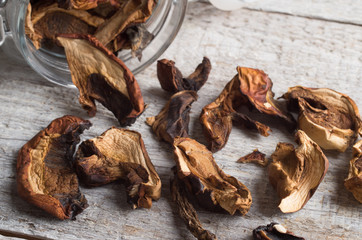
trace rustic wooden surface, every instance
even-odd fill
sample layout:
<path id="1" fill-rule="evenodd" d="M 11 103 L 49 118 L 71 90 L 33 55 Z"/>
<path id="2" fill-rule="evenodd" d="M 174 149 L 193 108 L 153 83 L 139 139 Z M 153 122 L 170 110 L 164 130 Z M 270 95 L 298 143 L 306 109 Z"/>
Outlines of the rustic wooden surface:
<path id="1" fill-rule="evenodd" d="M 209 80 L 199 92 L 199 100 L 192 105 L 190 135 L 205 144 L 198 118 L 201 108 L 215 98 L 226 84 L 236 73 L 235 69 L 237 65 L 263 69 L 274 82 L 274 91 L 278 97 L 285 92 L 289 86 L 302 85 L 312 87 L 328 87 L 350 95 L 362 110 L 361 80 L 362 72 L 362 5 L 360 0 L 313 1 L 259 1 L 245 4 L 245 8 L 232 12 L 222 12 L 205 3 L 190 3 L 183 27 L 174 42 L 163 56 L 175 60 L 178 67 L 187 75 L 206 56 L 210 57 L 213 67 Z M 145 122 L 146 117 L 157 115 L 170 95 L 161 90 L 156 77 L 155 64 L 136 76 L 139 82 L 148 108 L 131 128 L 142 133 L 147 150 L 163 182 L 162 197 L 150 210 L 140 209 L 132 211 L 127 203 L 123 186 L 112 184 L 97 188 L 82 188 L 90 206 L 73 221 L 60 221 L 50 216 L 19 198 L 16 191 L 15 169 L 17 152 L 23 144 L 55 118 L 69 114 L 89 119 L 78 103 L 76 90 L 59 87 L 46 82 L 23 63 L 16 62 L 3 54 L 0 54 L 0 238 L 8 239 L 5 235 L 13 234 L 18 237 L 40 239 L 193 239 L 177 214 L 169 192 L 170 169 L 174 164 L 171 148 L 165 143 L 159 143 Z M 312 198 L 301 211 L 291 214 L 283 214 L 278 209 L 278 198 L 268 181 L 265 168 L 251 164 L 238 164 L 235 160 L 256 148 L 270 156 L 279 141 L 293 142 L 293 137 L 275 122 L 270 122 L 273 129 L 272 135 L 266 138 L 235 127 L 225 148 L 215 155 L 216 161 L 225 172 L 236 177 L 250 189 L 253 197 L 252 207 L 246 216 L 231 216 L 224 214 L 208 212 L 198 208 L 199 216 L 205 228 L 216 234 L 219 239 L 251 239 L 252 228 L 274 221 L 284 224 L 295 233 L 309 239 L 362 239 L 361 206 L 343 186 L 343 181 L 348 172 L 348 163 L 352 151 L 339 154 L 331 151 L 325 152 L 331 164 L 325 178 Z M 97 116 L 91 119 L 94 126 L 83 135 L 84 139 L 96 136 L 117 123 L 112 114 L 99 105 Z"/>

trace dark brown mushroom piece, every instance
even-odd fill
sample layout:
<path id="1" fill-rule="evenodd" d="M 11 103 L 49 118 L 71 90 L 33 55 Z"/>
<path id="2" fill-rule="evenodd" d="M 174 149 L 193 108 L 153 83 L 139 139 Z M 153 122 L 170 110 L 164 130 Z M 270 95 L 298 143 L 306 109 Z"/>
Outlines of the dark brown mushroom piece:
<path id="1" fill-rule="evenodd" d="M 355 199 L 361 203 L 362 203 L 362 140 L 359 140 L 353 147 L 353 157 L 350 162 L 349 173 L 347 179 L 345 179 L 344 184 L 348 191 L 349 190 L 354 195 Z"/>
<path id="2" fill-rule="evenodd" d="M 238 74 L 228 83 L 215 101 L 204 107 L 200 116 L 200 121 L 203 126 L 205 136 L 209 142 L 209 148 L 212 152 L 216 152 L 224 147 L 229 137 L 232 127 L 233 121 L 243 126 L 248 129 L 252 129 L 256 130 L 263 136 L 268 136 L 270 129 L 269 127 L 248 117 L 247 114 L 240 112 L 243 106 L 251 110 L 256 109 L 261 113 L 272 116 L 276 116 L 284 119 L 288 126 L 294 127 L 295 122 L 292 116 L 284 110 L 280 103 L 273 99 L 274 94 L 271 89 L 272 85 L 270 78 L 264 72 L 260 70 L 242 67 L 237 67 Z"/>
<path id="3" fill-rule="evenodd" d="M 141 135 L 137 132 L 129 130 L 116 128 L 111 128 L 105 132 L 100 136 L 96 138 L 84 141 L 79 147 L 74 164 L 79 177 L 82 182 L 89 186 L 100 186 L 118 180 L 123 180 L 126 186 L 128 201 L 134 208 L 150 208 L 152 205 L 152 200 L 159 200 L 161 193 L 161 181 L 146 151 Z"/>
<path id="4" fill-rule="evenodd" d="M 251 162 L 256 163 L 264 167 L 267 166 L 268 162 L 268 159 L 267 159 L 265 154 L 259 151 L 257 150 L 259 149 L 254 149 L 253 152 L 242 157 L 237 160 L 238 163 L 249 163 Z"/>
<path id="5" fill-rule="evenodd" d="M 171 181 L 171 192 L 173 200 L 176 204 L 178 209 L 178 213 L 183 220 L 189 230 L 197 239 L 202 240 L 215 240 L 218 238 L 214 234 L 203 228 L 201 223 L 198 218 L 197 212 L 187 198 L 187 195 L 185 185 L 179 180 L 177 176 L 176 169 L 174 169 L 175 176 Z"/>
<path id="6" fill-rule="evenodd" d="M 288 101 L 288 108 L 292 111 L 299 112 L 298 125 L 301 130 L 305 131 L 308 136 L 320 146 L 324 149 L 336 150 L 343 152 L 354 143 L 359 133 L 362 134 L 362 122 L 360 117 L 358 108 L 354 101 L 346 95 L 327 88 L 308 88 L 300 86 L 289 88 L 289 91 L 282 96 Z"/>
<path id="7" fill-rule="evenodd" d="M 62 220 L 67 219 L 73 219 L 86 208 L 88 207 L 87 201 L 84 195 L 80 192 L 77 176 L 71 165 L 71 161 L 76 147 L 80 140 L 79 136 L 83 131 L 91 126 L 90 122 L 74 116 L 64 116 L 64 117 L 53 120 L 48 127 L 41 131 L 36 135 L 20 149 L 17 160 L 17 184 L 18 194 L 28 202 L 40 208 Z"/>
<path id="8" fill-rule="evenodd" d="M 152 13 L 154 8 L 157 4 L 157 0 L 129 0 L 124 2 L 118 10 L 114 13 L 112 17 L 106 20 L 103 24 L 99 26 L 94 36 L 99 40 L 99 42 L 105 46 L 112 41 L 128 27 L 138 24 L 144 23 L 148 20 Z"/>
<path id="9" fill-rule="evenodd" d="M 118 51 L 126 49 L 130 49 L 131 51 L 132 57 L 137 57 L 141 62 L 142 56 L 142 52 L 154 38 L 154 35 L 148 31 L 144 25 L 140 24 L 137 25 L 129 27 L 123 32 L 119 35 L 117 36 L 113 42 L 113 46 L 106 46 L 114 52 L 118 52 Z"/>
<path id="10" fill-rule="evenodd" d="M 94 116 L 97 110 L 95 103 L 95 99 L 112 112 L 118 120 L 121 126 L 129 125 L 135 122 L 136 118 L 143 112 L 144 108 L 143 98 L 138 84 L 133 74 L 126 66 L 123 62 L 107 49 L 100 44 L 98 40 L 91 36 L 85 35 L 63 35 L 57 38 L 65 50 L 74 85 L 78 88 L 80 94 L 79 101 L 83 108 L 87 110 L 90 116 Z"/>
<path id="11" fill-rule="evenodd" d="M 56 37 L 61 34 L 93 34 L 96 30 L 98 26 L 104 22 L 104 19 L 100 17 L 92 15 L 86 11 L 80 10 L 67 10 L 58 7 L 56 3 L 51 4 L 42 2 L 33 6 L 29 3 L 25 24 L 25 30 L 26 34 L 33 44 L 37 49 L 45 45 L 51 46 L 60 44 L 56 41 Z"/>
<path id="12" fill-rule="evenodd" d="M 175 137 L 188 137 L 188 131 L 190 118 L 189 114 L 191 109 L 191 104 L 197 100 L 197 95 L 195 91 L 182 91 L 173 95 L 169 101 L 166 105 L 157 116 L 147 118 L 147 124 L 151 126 L 153 131 L 157 136 L 161 140 L 168 142 L 172 144 Z"/>
<path id="13" fill-rule="evenodd" d="M 157 76 L 162 88 L 166 91 L 173 93 L 185 90 L 192 90 L 197 92 L 205 83 L 207 80 L 212 67 L 210 60 L 206 57 L 204 57 L 202 62 L 198 65 L 193 73 L 188 76 L 189 77 L 184 78 L 180 70 L 175 66 L 175 62 L 171 60 L 165 59 L 159 60 L 157 63 Z"/>
<path id="14" fill-rule="evenodd" d="M 280 199 L 279 207 L 282 212 L 287 213 L 299 211 L 308 201 L 313 195 L 326 174 L 329 164 L 328 160 L 318 145 L 312 140 L 303 131 L 299 130 L 296 134 L 296 142 L 300 145 L 296 148 L 290 143 L 278 143 L 275 152 L 271 155 L 272 161 L 268 167 L 269 180 L 272 186 L 276 189 Z"/>
<path id="15" fill-rule="evenodd" d="M 188 138 L 175 138 L 173 146 L 174 146 L 174 155 L 177 166 L 177 176 L 184 184 L 188 192 L 196 199 L 200 206 L 215 211 L 225 210 L 232 215 L 237 212 L 243 215 L 247 213 L 250 208 L 252 202 L 252 198 L 250 192 L 246 186 L 233 177 L 226 174 L 219 168 L 214 159 L 211 152 L 203 145 L 192 139 Z"/>
<path id="16" fill-rule="evenodd" d="M 276 223 L 273 222 L 265 226 L 260 226 L 253 230 L 253 239 L 256 240 L 304 240 L 304 238 L 296 236 L 291 232 L 286 229 L 283 225 Z"/>

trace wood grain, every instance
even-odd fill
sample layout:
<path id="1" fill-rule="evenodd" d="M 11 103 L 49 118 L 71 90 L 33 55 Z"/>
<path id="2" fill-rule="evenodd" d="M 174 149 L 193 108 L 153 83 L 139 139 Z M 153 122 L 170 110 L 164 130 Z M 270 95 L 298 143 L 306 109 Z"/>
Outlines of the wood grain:
<path id="1" fill-rule="evenodd" d="M 1 54 L 0 59 L 0 199 L 0 235 L 2 230 L 29 235 L 46 239 L 194 239 L 178 216 L 169 192 L 170 168 L 174 165 L 172 152 L 167 143 L 159 143 L 145 122 L 146 117 L 157 115 L 170 96 L 161 89 L 157 79 L 155 64 L 136 76 L 148 107 L 144 113 L 130 129 L 137 130 L 142 134 L 146 148 L 162 180 L 162 198 L 149 210 L 142 209 L 132 210 L 126 202 L 125 188 L 117 183 L 98 188 L 81 188 L 90 205 L 75 221 L 60 221 L 50 216 L 19 198 L 16 192 L 15 179 L 15 169 L 17 152 L 23 144 L 55 118 L 70 114 L 89 119 L 78 103 L 76 90 L 59 87 L 46 83 L 28 67 Z M 224 86 L 235 74 L 237 65 L 257 68 L 265 71 L 274 82 L 273 90 L 279 97 L 291 86 L 328 87 L 349 95 L 362 110 L 361 82 L 362 70 L 362 30 L 360 26 L 360 16 L 347 21 L 343 16 L 334 16 L 338 20 L 326 21 L 321 17 L 317 19 L 276 13 L 283 12 L 286 6 L 278 5 L 282 9 L 271 13 L 246 8 L 231 12 L 222 12 L 205 3 L 191 3 L 183 27 L 174 42 L 162 57 L 173 59 L 185 75 L 190 74 L 204 56 L 209 56 L 213 66 L 209 80 L 199 92 L 199 100 L 192 105 L 190 135 L 205 144 L 198 118 L 201 108 L 216 98 Z M 331 151 L 325 152 L 331 164 L 327 175 L 312 198 L 301 211 L 291 214 L 283 214 L 277 208 L 278 198 L 267 179 L 265 168 L 252 164 L 237 164 L 236 160 L 256 148 L 270 156 L 279 141 L 293 142 L 293 137 L 275 121 L 270 121 L 273 131 L 270 137 L 265 138 L 235 127 L 225 148 L 215 155 L 216 161 L 225 172 L 236 177 L 250 189 L 253 197 L 253 205 L 245 217 L 213 213 L 197 208 L 203 226 L 217 235 L 219 239 L 251 239 L 251 232 L 255 227 L 274 221 L 284 224 L 293 232 L 308 239 L 362 239 L 361 224 L 361 206 L 343 186 L 343 181 L 348 173 L 348 164 L 352 151 L 340 154 Z M 112 126 L 117 126 L 117 121 L 110 112 L 98 104 L 98 114 L 91 120 L 94 126 L 83 135 L 84 140 L 96 136 Z M 360 9 L 359 1 L 334 1 L 339 10 Z M 293 11 L 303 11 L 302 7 L 297 4 Z M 269 6 L 278 1 L 263 1 Z"/>

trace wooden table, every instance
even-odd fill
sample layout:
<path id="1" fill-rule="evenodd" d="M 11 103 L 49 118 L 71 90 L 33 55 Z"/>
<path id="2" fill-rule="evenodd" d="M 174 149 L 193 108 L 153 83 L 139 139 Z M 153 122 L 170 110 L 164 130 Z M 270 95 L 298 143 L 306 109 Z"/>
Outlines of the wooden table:
<path id="1" fill-rule="evenodd" d="M 245 4 L 245 8 L 231 12 L 221 12 L 207 3 L 190 3 L 183 26 L 174 42 L 162 57 L 173 59 L 185 75 L 191 72 L 205 55 L 211 59 L 213 67 L 209 80 L 199 92 L 199 100 L 192 105 L 190 135 L 205 144 L 198 117 L 202 107 L 213 100 L 235 74 L 237 65 L 263 69 L 274 82 L 273 90 L 277 96 L 282 95 L 290 86 L 301 85 L 312 87 L 328 87 L 350 95 L 362 111 L 362 0 L 350 0 L 318 1 L 314 0 L 260 0 Z M 148 107 L 144 113 L 130 129 L 138 130 L 142 135 L 149 154 L 162 180 L 162 198 L 153 204 L 152 208 L 132 210 L 126 202 L 124 186 L 113 184 L 97 188 L 80 188 L 88 199 L 89 207 L 73 221 L 60 221 L 24 201 L 17 196 L 15 168 L 17 152 L 26 142 L 55 118 L 68 114 L 89 118 L 78 103 L 77 90 L 60 87 L 46 82 L 27 66 L 0 54 L 0 64 L 0 239 L 8 239 L 7 235 L 35 239 L 194 239 L 178 216 L 169 191 L 170 169 L 174 164 L 172 150 L 168 144 L 159 142 L 145 123 L 145 118 L 157 114 L 170 96 L 161 89 L 156 76 L 155 64 L 136 76 L 138 80 Z M 314 195 L 303 209 L 293 214 L 282 214 L 278 208 L 278 197 L 267 178 L 266 169 L 252 164 L 238 164 L 235 160 L 256 148 L 270 156 L 279 141 L 292 142 L 294 137 L 273 123 L 273 133 L 266 138 L 234 126 L 227 146 L 214 155 L 218 164 L 226 173 L 236 177 L 250 189 L 253 197 L 253 204 L 246 216 L 233 216 L 197 209 L 204 227 L 217 235 L 219 239 L 251 239 L 252 229 L 273 221 L 281 223 L 297 234 L 309 239 L 362 239 L 361 206 L 344 187 L 343 182 L 347 175 L 351 150 L 341 154 L 331 151 L 325 152 L 331 164 L 325 178 Z M 87 139 L 98 135 L 113 125 L 117 126 L 117 121 L 109 111 L 99 105 L 96 117 L 90 119 L 94 125 L 82 138 Z"/>

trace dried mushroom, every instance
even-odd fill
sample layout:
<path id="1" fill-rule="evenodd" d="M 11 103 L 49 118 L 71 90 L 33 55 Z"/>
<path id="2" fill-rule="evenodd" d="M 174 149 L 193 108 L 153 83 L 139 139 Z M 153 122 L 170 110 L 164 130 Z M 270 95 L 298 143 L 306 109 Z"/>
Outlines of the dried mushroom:
<path id="1" fill-rule="evenodd" d="M 129 26 L 146 22 L 151 15 L 153 10 L 157 3 L 157 0 L 128 0 L 114 13 L 112 17 L 108 19 L 100 26 L 98 28 L 94 36 L 104 45 L 106 45 L 113 40 Z"/>
<path id="2" fill-rule="evenodd" d="M 278 102 L 273 99 L 274 94 L 271 90 L 272 86 L 272 82 L 269 78 L 263 71 L 255 69 L 241 67 L 237 67 L 238 74 L 228 83 L 215 101 L 204 107 L 200 116 L 200 120 L 204 130 L 205 136 L 210 143 L 209 147 L 213 153 L 223 148 L 227 141 L 232 127 L 232 121 L 236 122 L 249 129 L 254 129 L 264 136 L 269 136 L 270 127 L 252 119 L 245 114 L 238 111 L 243 107 L 249 108 L 250 110 L 255 109 L 262 113 L 283 118 L 290 126 L 294 125 L 294 120 L 291 115 L 284 111 Z"/>
<path id="3" fill-rule="evenodd" d="M 48 127 L 41 131 L 36 135 L 20 149 L 17 160 L 17 187 L 19 195 L 30 203 L 61 219 L 75 219 L 75 216 L 88 207 L 87 200 L 80 191 L 77 176 L 70 164 L 76 146 L 80 140 L 79 136 L 83 131 L 91 126 L 91 122 L 72 116 L 64 116 L 64 117 L 53 120 Z"/>
<path id="4" fill-rule="evenodd" d="M 79 34 L 93 34 L 98 26 L 104 22 L 104 19 L 100 17 L 92 15 L 86 11 L 76 10 L 67 10 L 58 7 L 57 3 L 50 4 L 50 5 L 42 3 L 40 4 L 36 4 L 33 9 L 32 4 L 29 4 L 25 23 L 25 30 L 26 34 L 33 44 L 37 49 L 41 47 L 45 41 L 51 41 L 57 45 L 56 39 L 57 35 L 74 33 Z"/>
<path id="5" fill-rule="evenodd" d="M 326 174 L 329 164 L 328 160 L 323 153 L 319 146 L 306 135 L 307 134 L 300 130 L 296 134 L 296 140 L 299 145 L 296 149 L 292 144 L 286 143 L 278 143 L 275 152 L 271 155 L 272 161 L 268 167 L 269 181 L 276 190 L 281 200 L 279 206 L 279 207 L 283 213 L 295 212 L 301 209 L 313 195 Z"/>
<path id="6" fill-rule="evenodd" d="M 197 100 L 197 95 L 195 91 L 182 91 L 173 95 L 169 101 L 166 105 L 157 116 L 147 118 L 147 124 L 151 126 L 153 131 L 157 135 L 160 140 L 163 140 L 172 144 L 175 137 L 188 137 L 188 127 L 190 119 L 189 113 L 190 113 L 192 103 Z"/>
<path id="7" fill-rule="evenodd" d="M 173 180 L 171 180 L 171 191 L 172 197 L 176 204 L 178 208 L 178 212 L 180 216 L 183 220 L 187 227 L 190 231 L 197 239 L 202 240 L 215 240 L 218 238 L 214 234 L 203 228 L 201 222 L 199 221 L 197 213 L 192 204 L 188 200 L 186 196 L 186 190 L 184 184 L 178 179 L 176 171 L 175 176 Z"/>
<path id="8" fill-rule="evenodd" d="M 195 71 L 186 78 L 183 78 L 183 76 L 179 69 L 175 66 L 175 62 L 171 60 L 164 59 L 157 61 L 157 75 L 162 88 L 166 91 L 173 93 L 178 92 L 184 90 L 192 90 L 197 91 L 204 85 L 208 78 L 209 74 L 211 70 L 211 65 L 210 60 L 206 57 L 204 57 L 202 62 L 196 67 Z"/>
<path id="9" fill-rule="evenodd" d="M 236 161 L 239 163 L 247 163 L 254 162 L 260 165 L 266 167 L 268 163 L 268 159 L 267 159 L 265 154 L 258 151 L 258 149 L 254 149 L 252 153 L 246 155 L 238 159 L 240 160 Z"/>
<path id="10" fill-rule="evenodd" d="M 276 223 L 272 223 L 265 226 L 260 226 L 253 230 L 253 239 L 256 240 L 304 240 L 304 238 L 295 236 L 292 232 L 288 231 L 283 225 Z"/>
<path id="11" fill-rule="evenodd" d="M 57 39 L 63 46 L 65 50 L 74 85 L 79 89 L 80 94 L 79 101 L 83 108 L 87 110 L 90 116 L 94 116 L 96 112 L 95 100 L 98 101 L 113 113 L 122 126 L 132 124 L 136 119 L 144 110 L 144 103 L 140 88 L 134 76 L 124 63 L 103 46 L 93 37 L 85 35 L 63 35 Z"/>
<path id="12" fill-rule="evenodd" d="M 154 36 L 154 35 L 147 30 L 142 24 L 139 24 L 139 25 L 128 27 L 124 32 L 117 36 L 113 42 L 113 51 L 116 52 L 123 49 L 131 49 L 132 58 L 133 57 L 137 57 L 140 61 L 142 57 L 142 52 L 145 47 L 153 40 Z"/>
<path id="13" fill-rule="evenodd" d="M 90 186 L 100 186 L 120 179 L 125 180 L 126 189 L 129 203 L 135 208 L 143 207 L 144 208 L 150 208 L 152 205 L 152 200 L 159 200 L 161 192 L 161 181 L 146 151 L 141 135 L 137 132 L 129 130 L 115 128 L 111 128 L 105 132 L 99 137 L 82 142 L 78 150 L 74 164 L 81 181 Z"/>
<path id="14" fill-rule="evenodd" d="M 232 215 L 236 212 L 240 212 L 243 216 L 247 213 L 251 206 L 252 200 L 250 192 L 245 185 L 244 185 L 235 178 L 226 174 L 219 168 L 214 159 L 211 152 L 203 145 L 192 139 L 188 138 L 175 138 L 174 145 L 174 154 L 177 165 L 177 176 L 185 185 L 189 193 L 194 196 L 201 206 L 213 210 L 225 210 Z"/>
<path id="15" fill-rule="evenodd" d="M 352 192 L 355 198 L 361 203 L 362 203 L 362 140 L 359 140 L 353 147 L 353 158 L 350 162 L 349 173 L 347 178 L 344 183 L 345 187 L 351 192 Z"/>
<path id="16" fill-rule="evenodd" d="M 290 88 L 287 93 L 283 95 L 283 98 L 287 99 L 290 110 L 295 111 L 299 111 L 299 115 L 298 124 L 300 129 L 306 132 L 308 136 L 320 146 L 325 149 L 334 149 L 343 152 L 356 141 L 358 133 L 362 135 L 362 123 L 357 106 L 353 100 L 348 97 L 348 96 L 326 88 L 309 88 L 298 86 Z"/>

